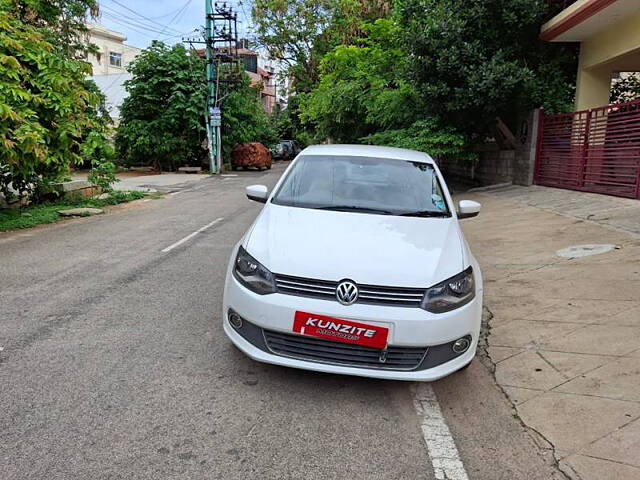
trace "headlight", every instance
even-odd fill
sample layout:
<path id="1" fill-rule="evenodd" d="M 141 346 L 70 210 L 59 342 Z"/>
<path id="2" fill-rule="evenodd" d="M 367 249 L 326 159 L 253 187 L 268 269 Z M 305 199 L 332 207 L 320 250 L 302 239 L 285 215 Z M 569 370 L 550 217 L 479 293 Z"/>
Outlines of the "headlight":
<path id="1" fill-rule="evenodd" d="M 427 289 L 424 299 L 422 303 L 422 308 L 433 313 L 441 313 L 456 309 L 470 302 L 475 296 L 475 285 L 472 267 L 453 277 Z"/>
<path id="2" fill-rule="evenodd" d="M 235 260 L 233 272 L 235 277 L 246 287 L 256 293 L 263 295 L 277 292 L 272 273 L 244 250 L 244 248 L 240 247 L 237 256 Z"/>

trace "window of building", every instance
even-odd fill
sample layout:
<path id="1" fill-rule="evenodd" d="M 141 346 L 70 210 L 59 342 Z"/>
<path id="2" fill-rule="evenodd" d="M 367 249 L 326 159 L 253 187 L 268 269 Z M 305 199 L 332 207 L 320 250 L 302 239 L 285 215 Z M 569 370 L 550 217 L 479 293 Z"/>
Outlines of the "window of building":
<path id="1" fill-rule="evenodd" d="M 246 55 L 240 54 L 241 57 L 245 67 L 245 70 L 253 73 L 257 73 L 258 71 L 257 59 L 257 55 Z"/>
<path id="2" fill-rule="evenodd" d="M 113 52 L 109 52 L 109 62 L 111 66 L 120 67 L 122 67 L 122 54 Z"/>

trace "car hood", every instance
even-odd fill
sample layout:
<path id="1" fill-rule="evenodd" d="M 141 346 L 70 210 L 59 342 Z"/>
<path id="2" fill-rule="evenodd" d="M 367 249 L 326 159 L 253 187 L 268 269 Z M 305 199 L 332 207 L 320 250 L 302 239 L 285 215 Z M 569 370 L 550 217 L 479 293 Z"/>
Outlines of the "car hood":
<path id="1" fill-rule="evenodd" d="M 244 243 L 247 251 L 274 273 L 317 279 L 336 281 L 349 279 L 361 284 L 413 287 L 428 287 L 464 270 L 461 233 L 456 218 L 419 218 L 317 210 L 282 206 L 269 203 L 265 206 Z"/>

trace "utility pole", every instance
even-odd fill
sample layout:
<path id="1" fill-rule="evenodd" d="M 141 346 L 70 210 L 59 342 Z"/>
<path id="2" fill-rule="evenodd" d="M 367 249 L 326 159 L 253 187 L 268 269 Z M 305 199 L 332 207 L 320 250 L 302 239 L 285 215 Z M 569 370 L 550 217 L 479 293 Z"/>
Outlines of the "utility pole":
<path id="1" fill-rule="evenodd" d="M 211 174 L 220 173 L 222 167 L 221 134 L 222 114 L 221 105 L 233 84 L 240 80 L 240 64 L 238 52 L 237 16 L 228 2 L 219 2 L 211 0 L 205 0 L 205 20 L 204 41 L 183 38 L 183 41 L 193 44 L 204 43 L 205 47 L 207 86 L 206 122 L 207 138 L 209 149 L 209 161 Z"/>
<path id="2" fill-rule="evenodd" d="M 237 24 L 237 14 L 227 2 L 212 2 L 212 0 L 206 0 L 206 23 L 205 32 L 208 92 L 207 101 L 208 123 L 208 136 L 210 140 L 210 160 L 212 173 L 219 173 L 222 167 L 221 136 L 222 113 L 221 104 L 231 85 L 237 81 L 236 74 L 237 67 L 239 66 Z"/>
<path id="3" fill-rule="evenodd" d="M 220 161 L 218 157 L 218 137 L 215 122 L 214 118 L 215 108 L 215 100 L 217 97 L 216 69 L 214 64 L 215 54 L 213 38 L 214 25 L 213 18 L 213 12 L 211 0 L 205 0 L 205 28 L 206 60 L 207 88 L 207 98 L 206 123 L 209 152 L 209 157 L 210 173 L 213 174 L 219 173 L 219 167 Z"/>

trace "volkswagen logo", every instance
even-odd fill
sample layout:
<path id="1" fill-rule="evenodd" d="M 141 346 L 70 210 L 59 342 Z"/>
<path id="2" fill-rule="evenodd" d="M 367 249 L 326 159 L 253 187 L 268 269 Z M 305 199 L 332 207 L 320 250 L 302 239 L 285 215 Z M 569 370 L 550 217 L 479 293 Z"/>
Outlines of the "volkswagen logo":
<path id="1" fill-rule="evenodd" d="M 358 298 L 359 292 L 357 285 L 353 281 L 346 280 L 339 283 L 336 289 L 336 297 L 339 302 L 344 305 L 351 305 L 356 302 Z"/>

